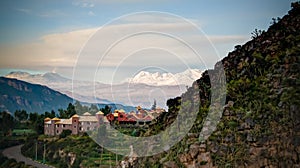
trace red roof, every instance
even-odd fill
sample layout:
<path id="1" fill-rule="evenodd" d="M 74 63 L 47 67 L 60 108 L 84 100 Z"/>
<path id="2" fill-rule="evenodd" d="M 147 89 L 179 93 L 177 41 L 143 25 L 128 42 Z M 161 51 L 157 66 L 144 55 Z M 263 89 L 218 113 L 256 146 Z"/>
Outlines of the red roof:
<path id="1" fill-rule="evenodd" d="M 153 117 L 151 115 L 139 114 L 135 114 L 133 113 L 129 114 L 121 112 L 120 113 L 119 111 L 117 120 L 120 122 L 127 122 L 144 121 L 149 121 L 153 120 Z M 113 114 L 109 114 L 106 116 L 109 121 L 113 121 L 115 119 Z"/>
<path id="2" fill-rule="evenodd" d="M 109 121 L 113 121 L 114 119 L 114 115 L 110 113 L 111 114 L 106 115 L 106 116 Z"/>
<path id="3" fill-rule="evenodd" d="M 151 121 L 153 118 L 148 115 L 149 116 L 145 116 L 142 120 L 149 121 Z"/>

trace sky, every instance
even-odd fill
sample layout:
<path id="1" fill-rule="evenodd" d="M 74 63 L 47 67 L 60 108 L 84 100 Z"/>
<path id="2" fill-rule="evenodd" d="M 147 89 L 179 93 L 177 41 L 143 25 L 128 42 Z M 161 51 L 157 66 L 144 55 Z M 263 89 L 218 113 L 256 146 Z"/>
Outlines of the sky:
<path id="1" fill-rule="evenodd" d="M 106 83 L 119 83 L 145 69 L 155 71 L 176 73 L 189 68 L 205 69 L 212 68 L 215 63 L 220 60 L 233 50 L 235 45 L 242 44 L 251 39 L 251 33 L 256 29 L 266 30 L 270 25 L 272 18 L 282 17 L 289 11 L 292 0 L 229 0 L 225 1 L 211 0 L 196 0 L 192 1 L 182 0 L 57 0 L 24 0 L 20 1 L 12 0 L 1 0 L 0 5 L 0 75 L 4 75 L 12 71 L 18 70 L 33 73 L 55 72 L 69 78 L 84 80 L 95 80 Z"/>

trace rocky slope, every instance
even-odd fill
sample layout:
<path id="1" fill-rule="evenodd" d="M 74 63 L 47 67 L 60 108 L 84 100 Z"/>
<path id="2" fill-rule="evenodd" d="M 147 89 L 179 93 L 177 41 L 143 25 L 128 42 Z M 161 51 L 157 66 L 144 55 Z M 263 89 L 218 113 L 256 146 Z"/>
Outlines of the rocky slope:
<path id="1" fill-rule="evenodd" d="M 199 92 L 201 104 L 197 118 L 192 128 L 182 141 L 179 142 L 168 151 L 151 157 L 138 158 L 132 163 L 133 167 L 220 167 L 300 167 L 300 78 L 299 72 L 300 70 L 300 2 L 295 2 L 287 15 L 272 24 L 267 31 L 258 31 L 254 32 L 252 40 L 241 46 L 236 46 L 234 51 L 230 52 L 224 59 L 216 64 L 214 70 L 205 71 L 200 79 L 195 82 L 182 97 L 186 96 L 196 88 L 199 87 Z M 213 73 L 217 75 L 223 64 L 227 83 L 227 91 L 226 102 L 221 120 L 218 124 L 216 130 L 205 140 L 199 138 L 199 133 L 203 127 L 203 122 L 206 117 L 211 106 L 210 101 L 211 82 L 218 80 L 218 76 L 213 78 L 209 74 Z M 169 113 L 157 119 L 157 122 L 151 124 L 150 129 L 142 135 L 146 136 L 157 133 L 175 120 L 180 105 L 184 103 L 180 97 L 168 101 L 169 109 Z"/>

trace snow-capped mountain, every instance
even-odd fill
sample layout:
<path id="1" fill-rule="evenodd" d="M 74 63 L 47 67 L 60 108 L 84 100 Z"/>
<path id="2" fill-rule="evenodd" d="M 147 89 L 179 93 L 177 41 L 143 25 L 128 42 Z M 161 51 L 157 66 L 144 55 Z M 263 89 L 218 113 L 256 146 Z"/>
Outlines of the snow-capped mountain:
<path id="1" fill-rule="evenodd" d="M 41 84 L 65 94 L 79 101 L 93 103 L 119 103 L 125 105 L 135 106 L 140 105 L 147 108 L 150 108 L 154 99 L 157 101 L 157 105 L 166 109 L 166 101 L 171 98 L 179 96 L 186 91 L 186 86 L 191 86 L 193 82 L 201 77 L 201 71 L 196 69 L 190 69 L 183 72 L 174 74 L 170 73 L 153 73 L 142 71 L 140 72 L 131 79 L 124 83 L 111 85 L 98 82 L 82 81 L 72 81 L 71 79 L 65 78 L 56 73 L 35 74 L 31 74 L 24 72 L 12 72 L 5 76 L 8 78 L 14 78 L 35 84 Z"/>
<path id="2" fill-rule="evenodd" d="M 192 83 L 197 79 L 199 79 L 202 73 L 199 69 L 187 69 L 186 71 L 178 73 L 173 74 L 171 73 L 158 73 L 160 72 L 151 73 L 146 71 L 142 71 L 140 72 L 132 78 L 128 79 L 128 82 L 131 83 L 141 83 L 149 85 L 159 86 L 166 85 L 180 85 L 191 86 Z"/>

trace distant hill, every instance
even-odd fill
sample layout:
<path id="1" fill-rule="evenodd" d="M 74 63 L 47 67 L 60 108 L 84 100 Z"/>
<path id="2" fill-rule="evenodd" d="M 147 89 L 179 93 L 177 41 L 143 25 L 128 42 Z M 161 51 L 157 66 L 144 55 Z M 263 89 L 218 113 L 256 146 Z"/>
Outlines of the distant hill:
<path id="1" fill-rule="evenodd" d="M 56 73 L 52 73 L 50 72 L 43 74 L 31 74 L 26 72 L 18 71 L 14 71 L 4 76 L 8 78 L 13 78 L 25 81 L 32 83 L 40 84 L 49 83 L 59 83 L 68 82 L 72 80 L 63 77 Z"/>
<path id="2" fill-rule="evenodd" d="M 73 80 L 64 77 L 57 73 L 48 72 L 43 74 L 31 74 L 26 72 L 18 71 L 13 71 L 3 77 L 10 78 L 12 78 L 28 82 L 33 84 L 37 84 L 44 85 L 50 88 L 60 92 L 74 99 L 78 100 L 82 102 L 96 103 L 107 104 L 111 104 L 112 102 L 104 98 L 96 97 L 95 99 L 94 94 L 94 84 L 93 82 L 81 81 L 74 81 L 75 84 L 72 89 Z M 101 86 L 101 88 L 106 88 L 110 86 L 105 84 L 99 83 L 97 83 L 97 86 Z"/>
<path id="3" fill-rule="evenodd" d="M 51 89 L 46 86 L 44 86 L 37 84 L 33 84 L 23 81 L 15 79 L 0 77 L 0 111 L 8 111 L 13 113 L 17 110 L 25 109 L 28 112 L 33 112 L 44 113 L 45 111 L 49 111 L 53 110 L 56 111 L 61 108 L 66 109 L 69 103 L 73 103 L 73 99 L 64 94 L 57 91 Z M 107 104 L 112 110 L 119 109 L 123 109 L 128 112 L 136 109 L 132 106 L 127 106 L 120 104 L 116 104 L 109 102 L 111 103 L 105 103 L 97 104 L 97 108 L 104 108 Z M 80 102 L 84 105 L 89 106 L 92 104 L 89 102 Z"/>
<path id="4" fill-rule="evenodd" d="M 57 109 L 61 108 L 65 109 L 68 105 L 68 104 L 73 102 L 73 99 L 59 92 L 53 90 L 45 86 L 42 86 L 37 84 L 33 84 L 22 81 L 16 79 L 12 79 L 3 77 L 0 77 L 0 111 L 4 111 L 15 112 L 15 110 L 22 109 L 26 110 L 28 112 L 35 112 L 42 113 L 46 111 L 50 111 L 53 110 L 57 111 Z"/>

